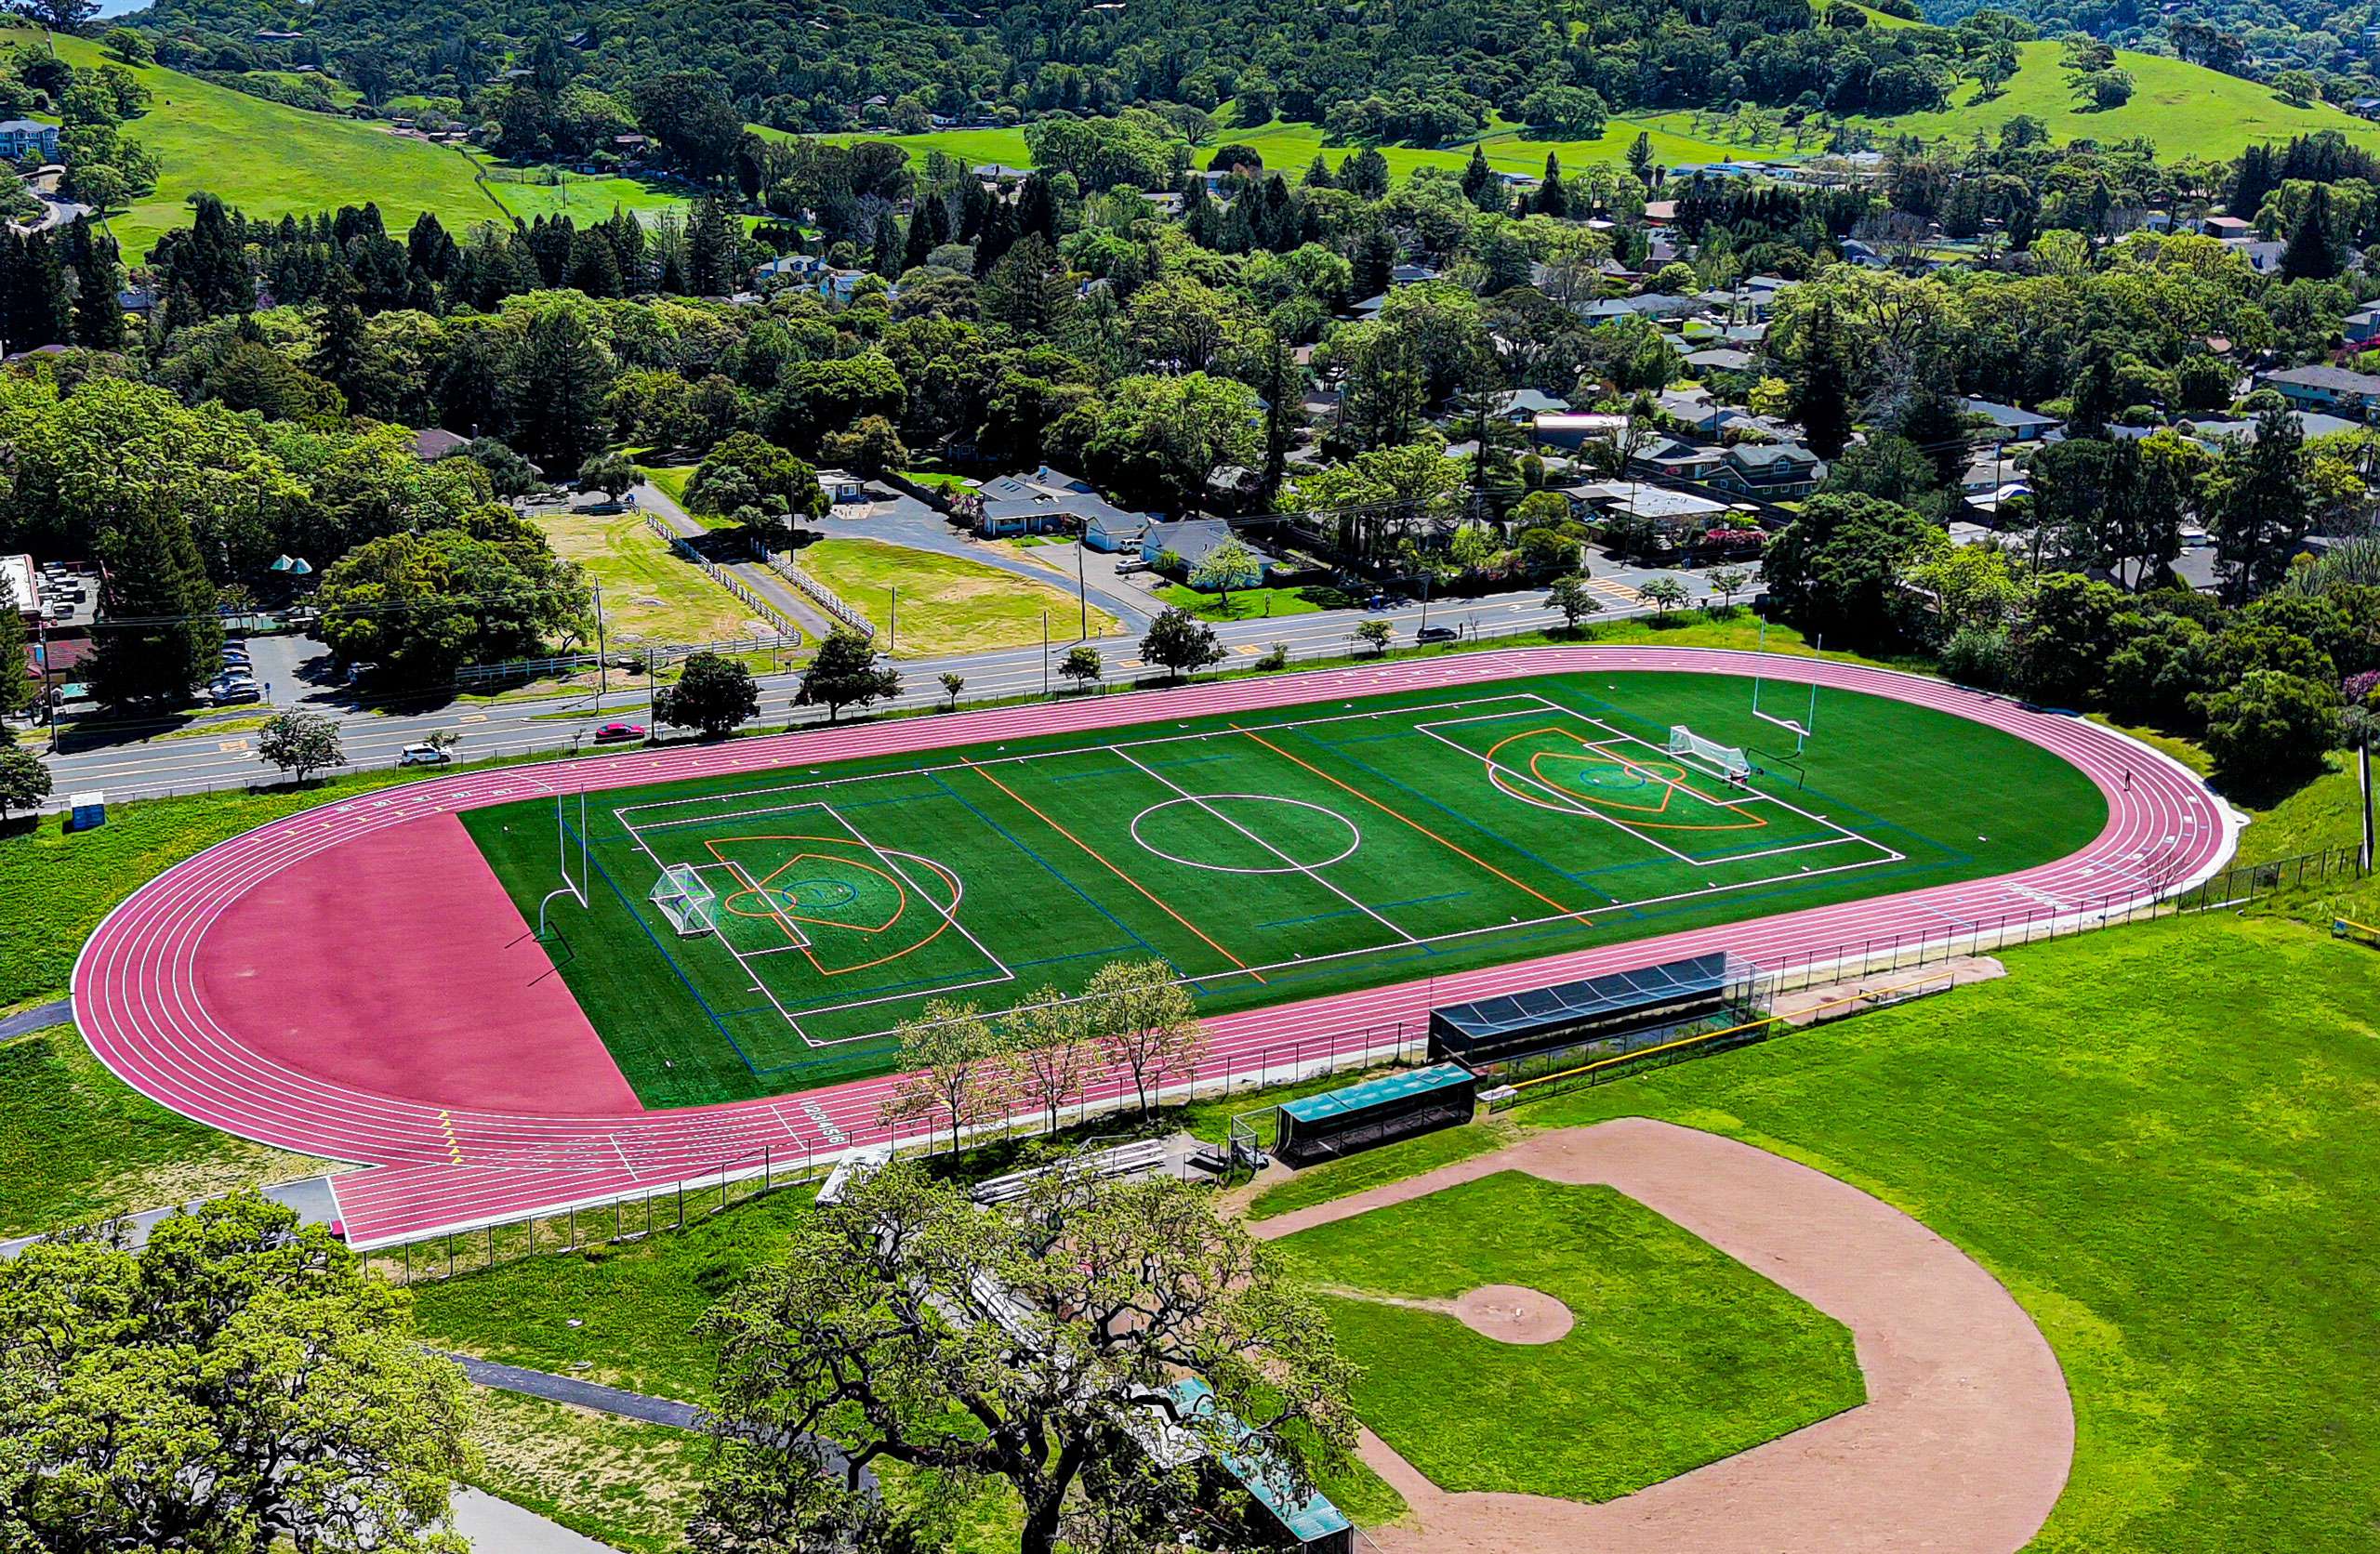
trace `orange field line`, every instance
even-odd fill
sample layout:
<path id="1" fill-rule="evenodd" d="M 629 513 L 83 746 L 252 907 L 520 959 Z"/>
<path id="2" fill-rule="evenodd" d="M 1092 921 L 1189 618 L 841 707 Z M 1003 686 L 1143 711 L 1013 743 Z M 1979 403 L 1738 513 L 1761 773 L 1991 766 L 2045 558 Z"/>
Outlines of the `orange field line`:
<path id="1" fill-rule="evenodd" d="M 1569 908 L 1434 832 L 1405 814 L 1304 760 L 1250 730 L 1233 724 L 1236 731 L 1380 810 L 1552 907 L 1560 915 L 1576 918 L 1585 926 L 1593 926 L 1582 912 Z"/>
<path id="2" fill-rule="evenodd" d="M 1131 876 L 991 774 L 987 769 L 963 757 L 961 763 L 978 774 L 1104 866 L 1235 966 L 1261 983 L 1266 979 L 1231 953 Z"/>

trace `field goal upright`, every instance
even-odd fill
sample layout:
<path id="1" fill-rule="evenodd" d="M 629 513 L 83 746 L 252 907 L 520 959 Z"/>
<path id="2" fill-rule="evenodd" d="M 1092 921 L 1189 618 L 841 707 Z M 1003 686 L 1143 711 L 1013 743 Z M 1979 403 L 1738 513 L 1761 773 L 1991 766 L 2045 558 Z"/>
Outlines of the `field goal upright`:
<path id="1" fill-rule="evenodd" d="M 1804 718 L 1797 719 L 1765 710 L 1762 705 L 1762 694 L 1765 677 L 1759 668 L 1759 658 L 1765 655 L 1765 618 L 1761 621 L 1754 670 L 1751 710 L 1754 718 L 1778 726 L 1792 733 L 1795 738 L 1794 755 L 1798 757 L 1804 754 L 1807 740 L 1815 731 L 1818 687 L 1815 679 L 1810 682 L 1807 708 Z M 1820 636 L 1814 646 L 1822 653 L 1824 641 Z"/>
<path id="2" fill-rule="evenodd" d="M 648 900 L 670 924 L 681 939 L 716 933 L 716 894 L 691 863 L 669 863 L 664 869 Z"/>

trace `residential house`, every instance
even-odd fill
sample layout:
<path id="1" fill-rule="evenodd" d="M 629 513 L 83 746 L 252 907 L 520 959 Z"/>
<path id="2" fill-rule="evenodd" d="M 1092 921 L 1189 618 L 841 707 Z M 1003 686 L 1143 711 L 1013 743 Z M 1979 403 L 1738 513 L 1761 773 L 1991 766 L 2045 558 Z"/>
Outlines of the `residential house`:
<path id="1" fill-rule="evenodd" d="M 2206 216 L 2198 222 L 2198 230 L 2203 235 L 2222 240 L 2245 240 L 2253 233 L 2253 223 L 2243 218 L 2226 216 Z"/>
<path id="2" fill-rule="evenodd" d="M 1200 568 L 1216 550 L 1236 538 L 1230 524 L 1222 519 L 1193 519 L 1171 522 L 1153 522 L 1144 530 L 1140 544 L 1140 558 L 1150 566 L 1170 572 L 1187 583 L 1196 578 Z M 1230 584 L 1234 587 L 1259 586 L 1271 565 L 1271 560 L 1249 546 L 1252 562 Z"/>
<path id="3" fill-rule="evenodd" d="M 1424 283 L 1439 279 L 1439 271 L 1434 267 L 1424 264 L 1408 261 L 1394 265 L 1390 274 L 1390 286 Z"/>
<path id="4" fill-rule="evenodd" d="M 37 571 L 31 556 L 24 554 L 0 554 L 0 600 L 12 603 L 29 626 L 41 619 L 42 608 L 37 583 Z"/>
<path id="5" fill-rule="evenodd" d="M 1709 477 L 1711 485 L 1771 501 L 1804 497 L 1815 492 L 1827 474 L 1827 467 L 1813 451 L 1798 443 L 1740 443 L 1726 450 L 1723 464 Z"/>
<path id="6" fill-rule="evenodd" d="M 980 508 L 976 522 L 977 533 L 989 538 L 1082 530 L 1095 518 L 1145 521 L 1144 515 L 1128 514 L 1109 504 L 1089 481 L 1043 465 L 1029 473 L 1001 476 L 985 482 L 979 492 Z"/>
<path id="7" fill-rule="evenodd" d="M 1654 320 L 1686 318 L 1700 310 L 1702 304 L 1696 298 L 1660 293 L 1649 293 L 1638 296 L 1617 298 L 1605 298 L 1574 304 L 1572 309 L 1589 324 L 1605 323 L 1631 315 Z"/>
<path id="8" fill-rule="evenodd" d="M 1566 399 L 1533 388 L 1509 390 L 1497 397 L 1496 415 L 1515 425 L 1529 425 L 1540 415 L 1556 415 L 1568 411 L 1569 405 Z"/>
<path id="9" fill-rule="evenodd" d="M 2380 306 L 2366 306 L 2347 315 L 2343 326 L 2343 336 L 2349 345 L 2360 347 L 2369 345 L 2376 338 L 2380 338 Z"/>
<path id="10" fill-rule="evenodd" d="M 1698 481 L 1710 479 L 1726 462 L 1727 451 L 1716 446 L 1692 444 L 1673 440 L 1664 440 L 1632 458 L 1633 466 L 1645 473 L 1674 480 Z"/>
<path id="11" fill-rule="evenodd" d="M 1533 419 L 1531 435 L 1534 441 L 1546 446 L 1575 450 L 1591 441 L 1611 441 L 1623 434 L 1630 418 L 1623 415 L 1570 412 L 1556 414 L 1540 414 Z"/>
<path id="12" fill-rule="evenodd" d="M 1757 359 L 1748 352 L 1734 348 L 1721 348 L 1689 352 L 1683 357 L 1684 364 L 1699 372 L 1752 372 L 1757 365 Z"/>
<path id="13" fill-rule="evenodd" d="M 2218 447 L 2225 440 L 2233 439 L 2252 444 L 2256 437 L 2256 422 L 2253 419 L 2209 418 L 2189 419 L 2178 424 L 2180 431 L 2187 437 L 2210 448 Z M 2363 423 L 2321 412 L 2301 410 L 2292 413 L 2304 440 L 2360 430 Z"/>
<path id="14" fill-rule="evenodd" d="M 2380 376 L 2332 366 L 2311 365 L 2258 374 L 2257 386 L 2274 388 L 2293 403 L 2303 408 L 2345 414 L 2360 421 L 2380 406 Z"/>
<path id="15" fill-rule="evenodd" d="M 820 468 L 815 471 L 815 477 L 831 505 L 840 506 L 868 503 L 870 499 L 865 481 L 849 472 L 839 468 Z"/>
<path id="16" fill-rule="evenodd" d="M 0 122 L 0 156 L 14 161 L 36 154 L 46 162 L 58 156 L 60 127 L 30 119 L 18 118 Z"/>
<path id="17" fill-rule="evenodd" d="M 1094 514 L 1084 523 L 1081 543 L 1090 550 L 1111 554 L 1137 549 L 1149 521 L 1144 514 L 1118 512 Z"/>
<path id="18" fill-rule="evenodd" d="M 453 455 L 466 447 L 469 440 L 447 429 L 433 427 L 417 430 L 410 440 L 411 450 L 416 457 L 424 462 L 435 462 Z"/>
<path id="19" fill-rule="evenodd" d="M 2050 433 L 2062 428 L 2063 421 L 2016 406 L 1967 396 L 1961 401 L 1962 415 L 1985 417 L 1990 422 L 1999 441 L 2013 443 L 2027 443 L 2044 440 Z"/>

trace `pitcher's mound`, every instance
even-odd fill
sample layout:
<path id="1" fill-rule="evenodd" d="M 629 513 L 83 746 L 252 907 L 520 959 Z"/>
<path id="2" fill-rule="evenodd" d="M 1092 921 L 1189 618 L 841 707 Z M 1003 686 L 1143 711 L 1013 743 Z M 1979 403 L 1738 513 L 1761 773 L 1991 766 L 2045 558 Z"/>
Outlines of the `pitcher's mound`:
<path id="1" fill-rule="evenodd" d="M 1558 1341 L 1574 1327 L 1574 1315 L 1568 1308 L 1551 1296 L 1526 1286 L 1493 1284 L 1468 1291 L 1453 1303 L 1453 1314 L 1469 1327 L 1494 1339 L 1514 1344 L 1539 1345 Z"/>

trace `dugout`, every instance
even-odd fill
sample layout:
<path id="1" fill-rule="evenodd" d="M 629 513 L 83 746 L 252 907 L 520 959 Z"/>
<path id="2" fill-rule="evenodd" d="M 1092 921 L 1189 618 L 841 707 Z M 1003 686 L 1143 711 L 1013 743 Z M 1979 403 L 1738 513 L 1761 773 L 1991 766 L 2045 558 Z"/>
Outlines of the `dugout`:
<path id="1" fill-rule="evenodd" d="M 1420 1133 L 1470 1122 L 1475 1109 L 1476 1077 L 1459 1063 L 1440 1063 L 1428 1068 L 1403 1071 L 1316 1095 L 1280 1103 L 1274 1153 L 1288 1164 L 1301 1166 Z"/>
<path id="2" fill-rule="evenodd" d="M 1646 1037 L 1672 1034 L 1697 1023 L 1753 1019 L 1759 1014 L 1756 968 L 1727 952 L 1713 953 L 1529 991 L 1452 1005 L 1432 1010 L 1429 1055 L 1478 1070 L 1553 1051 L 1592 1048 L 1633 1051 Z"/>

